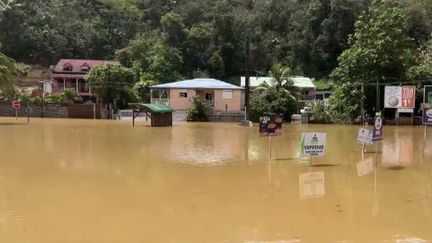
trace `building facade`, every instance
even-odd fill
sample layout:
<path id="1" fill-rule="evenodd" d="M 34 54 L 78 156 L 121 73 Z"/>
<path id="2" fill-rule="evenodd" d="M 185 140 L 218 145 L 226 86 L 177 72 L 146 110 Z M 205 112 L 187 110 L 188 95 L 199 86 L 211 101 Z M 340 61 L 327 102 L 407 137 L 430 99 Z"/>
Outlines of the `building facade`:
<path id="1" fill-rule="evenodd" d="M 120 65 L 120 63 L 116 61 L 94 60 L 72 59 L 62 59 L 51 69 L 52 91 L 54 93 L 63 92 L 66 88 L 70 88 L 76 90 L 77 94 L 87 100 L 93 96 L 89 87 L 84 78 L 90 71 L 94 67 L 105 64 L 109 64 Z"/>
<path id="2" fill-rule="evenodd" d="M 193 79 L 151 86 L 151 103 L 156 104 L 164 104 L 168 105 L 175 110 L 185 110 L 192 106 L 193 97 L 198 97 L 209 105 L 213 111 L 240 111 L 244 109 L 243 88 L 215 79 Z"/>

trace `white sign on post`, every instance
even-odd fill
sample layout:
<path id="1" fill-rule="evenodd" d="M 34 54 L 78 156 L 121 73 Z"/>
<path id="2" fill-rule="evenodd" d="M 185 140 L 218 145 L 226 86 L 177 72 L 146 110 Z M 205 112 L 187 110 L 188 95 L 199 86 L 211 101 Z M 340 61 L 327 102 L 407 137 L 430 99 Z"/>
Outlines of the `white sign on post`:
<path id="1" fill-rule="evenodd" d="M 301 199 L 314 198 L 325 196 L 325 180 L 324 173 L 323 171 L 319 171 L 317 172 L 313 172 L 303 173 L 299 175 L 299 185 L 300 197 Z"/>
<path id="2" fill-rule="evenodd" d="M 327 133 L 303 132 L 301 136 L 301 156 L 304 157 L 322 156 L 325 154 L 326 144 L 326 139 Z"/>
<path id="3" fill-rule="evenodd" d="M 373 142 L 373 131 L 368 129 L 362 128 L 360 128 L 359 131 L 358 135 L 357 142 L 361 144 L 372 144 Z"/>

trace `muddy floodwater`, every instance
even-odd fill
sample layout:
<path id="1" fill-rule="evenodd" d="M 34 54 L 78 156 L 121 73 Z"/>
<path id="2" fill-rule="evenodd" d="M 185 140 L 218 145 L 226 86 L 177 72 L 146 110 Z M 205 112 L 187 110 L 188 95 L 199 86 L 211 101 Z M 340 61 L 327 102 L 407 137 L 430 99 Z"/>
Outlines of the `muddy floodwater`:
<path id="1" fill-rule="evenodd" d="M 432 127 L 425 139 L 423 127 L 384 126 L 384 140 L 366 147 L 366 153 L 362 154 L 356 140 L 359 126 L 285 124 L 282 135 L 271 140 L 271 161 L 269 161 L 269 139 L 258 135 L 257 127 L 244 128 L 232 123 L 176 123 L 171 128 L 152 128 L 142 121 L 134 129 L 130 122 L 116 121 L 34 119 L 27 125 L 25 119 L 0 118 L 0 243 L 88 243 L 201 242 L 428 242 L 432 239 Z M 299 159 L 300 134 L 303 131 L 327 132 L 327 150 L 324 157 L 313 159 L 310 167 L 308 159 Z"/>

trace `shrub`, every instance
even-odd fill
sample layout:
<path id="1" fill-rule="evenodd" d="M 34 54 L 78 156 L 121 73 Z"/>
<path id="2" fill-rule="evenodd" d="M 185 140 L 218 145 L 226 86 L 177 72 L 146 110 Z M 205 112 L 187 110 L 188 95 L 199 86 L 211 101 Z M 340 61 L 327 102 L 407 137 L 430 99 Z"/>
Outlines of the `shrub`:
<path id="1" fill-rule="evenodd" d="M 187 110 L 186 119 L 188 121 L 207 121 L 209 120 L 208 116 L 211 111 L 211 110 L 208 105 L 204 102 L 198 97 L 193 97 L 193 101 L 192 106 Z"/>
<path id="2" fill-rule="evenodd" d="M 345 83 L 337 87 L 329 99 L 329 110 L 334 122 L 348 124 L 352 123 L 360 116 L 361 112 L 360 110 L 362 93 L 361 95 L 360 85 L 355 83 Z"/>
<path id="3" fill-rule="evenodd" d="M 291 115 L 296 112 L 297 108 L 297 102 L 295 98 L 286 90 L 280 89 L 282 90 L 277 91 L 275 87 L 269 86 L 264 86 L 256 89 L 252 95 L 249 108 L 249 118 L 251 121 L 258 122 L 261 116 L 270 116 L 276 114 L 282 114 L 285 121 L 291 121 Z"/>
<path id="4" fill-rule="evenodd" d="M 51 93 L 53 94 L 49 94 L 45 96 L 45 101 L 48 103 L 63 103 L 64 101 L 64 94 L 62 93 Z"/>
<path id="5" fill-rule="evenodd" d="M 328 123 L 332 121 L 330 112 L 328 104 L 325 102 L 320 100 L 316 100 L 316 101 L 310 103 L 308 106 L 311 120 L 313 121 L 317 121 L 325 123 Z"/>
<path id="6" fill-rule="evenodd" d="M 73 104 L 75 97 L 76 99 L 77 94 L 75 90 L 76 89 L 66 88 L 64 91 L 64 102 L 72 102 Z"/>

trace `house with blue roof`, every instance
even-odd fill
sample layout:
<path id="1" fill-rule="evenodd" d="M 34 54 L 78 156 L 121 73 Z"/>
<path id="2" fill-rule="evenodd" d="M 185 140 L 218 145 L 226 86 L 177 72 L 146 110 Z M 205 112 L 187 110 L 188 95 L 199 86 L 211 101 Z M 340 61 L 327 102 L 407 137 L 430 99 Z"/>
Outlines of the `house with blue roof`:
<path id="1" fill-rule="evenodd" d="M 151 103 L 156 104 L 164 104 L 168 105 L 175 110 L 184 110 L 188 108 L 192 105 L 192 97 L 198 97 L 204 101 L 215 111 L 240 111 L 244 109 L 244 95 L 243 88 L 220 80 L 205 78 L 199 78 L 195 79 L 174 82 L 155 85 L 150 87 L 151 93 Z"/>

